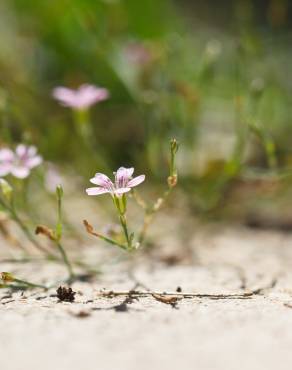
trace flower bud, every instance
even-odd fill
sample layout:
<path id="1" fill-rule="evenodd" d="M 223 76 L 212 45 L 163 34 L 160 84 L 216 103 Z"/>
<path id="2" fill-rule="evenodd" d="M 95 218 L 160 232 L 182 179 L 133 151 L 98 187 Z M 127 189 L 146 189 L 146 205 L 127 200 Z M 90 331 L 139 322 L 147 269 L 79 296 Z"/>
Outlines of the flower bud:
<path id="1" fill-rule="evenodd" d="M 14 282 L 13 281 L 15 280 L 14 276 L 10 273 L 6 272 L 1 272 L 1 278 L 4 283 Z"/>
<path id="2" fill-rule="evenodd" d="M 12 197 L 13 189 L 8 182 L 4 179 L 0 178 L 0 189 L 5 199 L 10 202 Z"/>
<path id="3" fill-rule="evenodd" d="M 61 199 L 63 196 L 64 192 L 62 187 L 60 184 L 56 186 L 56 194 L 58 199 Z"/>
<path id="4" fill-rule="evenodd" d="M 168 179 L 167 178 L 168 186 L 171 188 L 175 186 L 176 186 L 178 178 L 177 173 L 175 159 L 177 151 L 178 151 L 179 145 L 176 139 L 172 139 L 170 142 L 170 173 Z"/>
<path id="5" fill-rule="evenodd" d="M 177 178 L 178 180 L 177 174 L 175 174 L 173 175 L 168 177 L 168 179 L 167 179 L 169 187 L 173 187 L 177 185 Z"/>
<path id="6" fill-rule="evenodd" d="M 171 138 L 170 144 L 171 152 L 173 155 L 177 153 L 179 146 L 179 145 L 176 139 L 174 137 L 172 140 Z"/>

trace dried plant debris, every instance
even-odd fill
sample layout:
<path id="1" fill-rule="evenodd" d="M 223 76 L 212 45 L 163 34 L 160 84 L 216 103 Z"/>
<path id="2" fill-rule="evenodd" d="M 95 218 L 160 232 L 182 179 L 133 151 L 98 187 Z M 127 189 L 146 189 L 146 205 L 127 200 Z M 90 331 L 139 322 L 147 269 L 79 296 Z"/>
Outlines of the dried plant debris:
<path id="1" fill-rule="evenodd" d="M 54 241 L 56 240 L 56 237 L 53 230 L 44 225 L 38 225 L 35 230 L 35 234 L 37 235 L 42 234 L 40 235 L 44 235 L 51 240 Z"/>
<path id="2" fill-rule="evenodd" d="M 74 302 L 75 298 L 76 292 L 73 291 L 72 288 L 68 287 L 70 288 L 60 286 L 57 290 L 57 296 L 60 301 L 67 302 Z"/>
<path id="3" fill-rule="evenodd" d="M 158 301 L 165 304 L 168 304 L 175 308 L 177 305 L 178 301 L 180 301 L 183 297 L 172 295 L 174 296 L 156 294 L 152 294 L 152 297 L 156 299 Z"/>
<path id="4" fill-rule="evenodd" d="M 76 312 L 74 311 L 69 311 L 69 314 L 73 316 L 73 317 L 80 318 L 86 318 L 90 316 L 91 316 L 91 312 L 88 310 L 80 310 Z"/>
<path id="5" fill-rule="evenodd" d="M 92 235 L 98 237 L 100 237 L 100 234 L 94 231 L 93 227 L 87 220 L 83 220 L 83 223 L 85 227 L 87 232 Z"/>

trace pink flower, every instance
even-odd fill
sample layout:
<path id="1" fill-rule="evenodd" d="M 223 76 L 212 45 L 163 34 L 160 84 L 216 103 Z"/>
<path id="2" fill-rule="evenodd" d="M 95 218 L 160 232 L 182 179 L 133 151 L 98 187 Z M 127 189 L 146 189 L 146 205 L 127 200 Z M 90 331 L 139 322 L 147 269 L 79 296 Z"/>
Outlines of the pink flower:
<path id="1" fill-rule="evenodd" d="M 64 87 L 58 87 L 53 90 L 53 97 L 60 102 L 63 106 L 72 108 L 78 110 L 83 110 L 87 109 L 91 106 L 101 101 L 105 100 L 109 97 L 109 93 L 107 89 L 94 86 L 87 84 L 83 84 L 79 88 L 75 90 Z"/>
<path id="2" fill-rule="evenodd" d="M 11 171 L 12 168 L 15 155 L 13 151 L 7 148 L 3 148 L 1 149 L 0 150 L 0 177 L 8 175 Z"/>
<path id="3" fill-rule="evenodd" d="M 120 196 L 125 193 L 129 192 L 132 188 L 142 183 L 145 179 L 145 175 L 141 175 L 134 178 L 132 176 L 134 172 L 134 168 L 127 168 L 121 167 L 114 173 L 115 177 L 115 181 L 114 183 L 105 175 L 100 173 L 96 173 L 94 178 L 90 179 L 90 182 L 99 186 L 97 187 L 93 187 L 86 189 L 87 195 L 98 195 L 106 193 L 110 193 L 113 196 Z"/>
<path id="4" fill-rule="evenodd" d="M 15 152 L 7 148 L 0 149 L 0 176 L 5 176 L 11 174 L 18 178 L 25 178 L 29 176 L 31 169 L 41 164 L 42 162 L 42 156 L 37 155 L 37 151 L 36 147 L 32 146 L 27 146 L 20 143 L 16 148 Z"/>

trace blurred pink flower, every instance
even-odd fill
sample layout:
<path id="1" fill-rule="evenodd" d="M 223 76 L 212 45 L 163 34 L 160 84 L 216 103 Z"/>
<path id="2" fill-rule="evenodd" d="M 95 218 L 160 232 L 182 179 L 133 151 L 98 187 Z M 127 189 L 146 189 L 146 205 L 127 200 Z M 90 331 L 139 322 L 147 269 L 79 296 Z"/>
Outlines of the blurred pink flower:
<path id="1" fill-rule="evenodd" d="M 149 49 L 141 43 L 135 42 L 131 42 L 126 46 L 125 51 L 125 55 L 129 62 L 139 65 L 144 65 L 150 62 L 152 56 Z"/>
<path id="2" fill-rule="evenodd" d="M 15 155 L 13 151 L 7 148 L 3 148 L 1 149 L 0 150 L 0 177 L 8 175 L 11 171 L 12 168 Z"/>
<path id="3" fill-rule="evenodd" d="M 62 185 L 63 181 L 63 180 L 56 166 L 51 163 L 48 163 L 48 168 L 45 174 L 45 182 L 44 180 L 45 187 L 49 192 L 53 193 L 56 191 L 56 187 L 59 185 Z"/>
<path id="4" fill-rule="evenodd" d="M 36 147 L 32 146 L 27 146 L 20 143 L 16 148 L 15 152 L 7 148 L 0 149 L 0 176 L 5 176 L 11 174 L 18 178 L 25 178 L 29 176 L 31 169 L 41 164 L 42 162 L 42 157 L 38 155 Z"/>
<path id="5" fill-rule="evenodd" d="M 83 84 L 79 88 L 75 90 L 64 87 L 56 87 L 53 91 L 53 97 L 60 102 L 63 106 L 72 108 L 78 110 L 83 110 L 87 109 L 91 106 L 101 101 L 105 100 L 109 97 L 109 93 L 107 89 L 94 86 L 87 84 Z"/>
<path id="6" fill-rule="evenodd" d="M 86 189 L 87 195 L 98 195 L 106 193 L 110 193 L 113 196 L 120 196 L 125 193 L 130 191 L 134 187 L 142 183 L 145 179 L 145 175 L 141 175 L 134 178 L 132 176 L 134 172 L 134 168 L 127 168 L 121 167 L 114 173 L 115 177 L 115 181 L 114 183 L 105 175 L 100 173 L 96 173 L 94 178 L 90 179 L 90 182 L 99 186 L 97 187 L 93 187 Z"/>

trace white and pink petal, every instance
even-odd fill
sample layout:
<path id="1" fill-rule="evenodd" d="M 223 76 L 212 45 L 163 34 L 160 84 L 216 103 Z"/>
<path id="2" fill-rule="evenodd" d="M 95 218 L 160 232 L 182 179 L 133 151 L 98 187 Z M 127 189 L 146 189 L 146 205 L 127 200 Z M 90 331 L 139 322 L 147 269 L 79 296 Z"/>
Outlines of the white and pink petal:
<path id="1" fill-rule="evenodd" d="M 114 173 L 115 175 L 115 184 L 117 188 L 126 187 L 134 172 L 134 168 L 129 168 L 121 167 Z"/>
<path id="2" fill-rule="evenodd" d="M 43 160 L 42 157 L 37 155 L 37 156 L 32 157 L 27 159 L 26 161 L 25 159 L 25 165 L 30 168 L 33 168 L 41 164 Z"/>
<path id="3" fill-rule="evenodd" d="M 96 173 L 94 177 L 95 178 L 90 179 L 90 182 L 94 184 L 105 188 L 109 190 L 113 189 L 114 187 L 114 185 L 110 179 L 105 175 L 101 173 Z"/>
<path id="4" fill-rule="evenodd" d="M 122 187 L 124 188 L 119 188 L 114 190 L 114 194 L 118 196 L 120 196 L 125 193 L 129 192 L 131 189 L 130 187 Z"/>
<path id="5" fill-rule="evenodd" d="M 10 149 L 6 148 L 2 148 L 1 150 L 0 148 L 0 162 L 9 162 L 13 161 L 15 156 L 14 152 Z"/>
<path id="6" fill-rule="evenodd" d="M 129 187 L 134 187 L 142 183 L 142 181 L 143 183 L 145 179 L 145 175 L 141 175 L 139 176 L 138 176 L 129 181 L 127 185 Z"/>
<path id="7" fill-rule="evenodd" d="M 24 166 L 12 166 L 11 171 L 10 171 L 12 175 L 18 178 L 23 179 L 29 176 L 30 172 L 30 169 Z"/>
<path id="8" fill-rule="evenodd" d="M 2 177 L 8 175 L 11 171 L 12 165 L 9 163 L 1 163 L 0 166 L 0 177 Z"/>
<path id="9" fill-rule="evenodd" d="M 111 192 L 110 191 L 104 188 L 98 187 L 90 187 L 92 188 L 87 188 L 86 191 L 87 194 L 90 195 L 94 196 L 95 195 L 99 195 L 107 193 Z"/>

